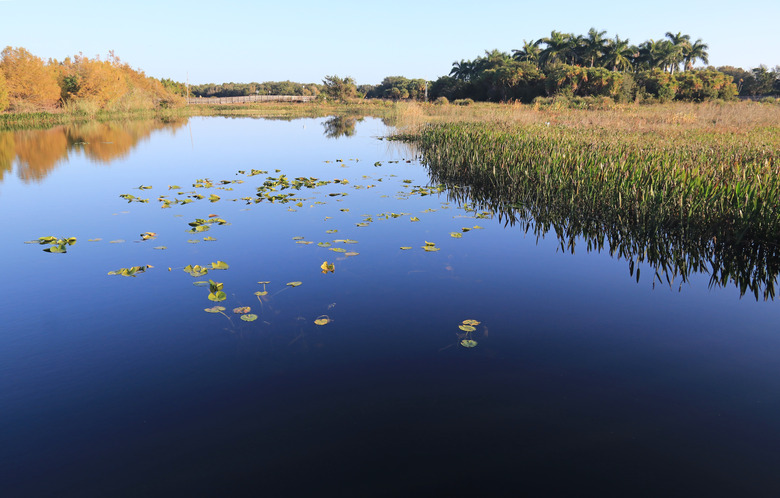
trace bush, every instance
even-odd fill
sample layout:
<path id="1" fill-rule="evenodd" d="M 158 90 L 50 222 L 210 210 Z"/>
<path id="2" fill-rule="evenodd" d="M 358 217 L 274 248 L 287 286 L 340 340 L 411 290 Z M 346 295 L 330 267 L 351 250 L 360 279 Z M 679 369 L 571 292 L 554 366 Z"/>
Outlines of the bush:
<path id="1" fill-rule="evenodd" d="M 475 101 L 470 98 L 467 98 L 463 99 L 458 99 L 453 101 L 452 103 L 453 105 L 468 106 L 474 103 L 474 102 Z"/>
<path id="2" fill-rule="evenodd" d="M 440 96 L 434 102 L 435 105 L 447 105 L 449 104 L 449 100 L 446 98 L 448 97 Z"/>

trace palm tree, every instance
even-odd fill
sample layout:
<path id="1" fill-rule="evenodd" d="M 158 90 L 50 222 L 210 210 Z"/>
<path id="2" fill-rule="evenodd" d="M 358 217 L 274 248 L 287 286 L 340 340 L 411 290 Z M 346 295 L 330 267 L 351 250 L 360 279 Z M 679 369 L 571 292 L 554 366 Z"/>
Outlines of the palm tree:
<path id="1" fill-rule="evenodd" d="M 675 72 L 675 70 L 679 71 L 679 66 L 681 62 L 683 62 L 686 51 L 691 47 L 690 40 L 690 35 L 684 35 L 679 31 L 676 35 L 668 31 L 665 35 L 672 44 L 674 48 L 674 52 L 671 58 L 670 72 Z"/>
<path id="2" fill-rule="evenodd" d="M 691 70 L 696 60 L 701 60 L 703 64 L 708 64 L 708 44 L 703 43 L 701 39 L 697 39 L 693 44 L 691 44 L 684 54 L 684 66 L 686 71 Z"/>
<path id="3" fill-rule="evenodd" d="M 462 60 L 460 61 L 453 62 L 453 67 L 449 74 L 453 77 L 458 80 L 465 81 L 469 81 L 473 75 L 474 71 L 474 64 L 470 61 L 466 61 Z"/>
<path id="4" fill-rule="evenodd" d="M 542 40 L 538 40 L 534 42 L 529 42 L 523 39 L 523 48 L 518 50 L 514 49 L 512 50 L 514 59 L 521 62 L 529 62 L 538 64 L 541 51 L 539 44 Z"/>
<path id="5" fill-rule="evenodd" d="M 590 67 L 594 67 L 595 64 L 603 55 L 609 39 L 603 38 L 607 31 L 598 31 L 594 28 L 590 28 L 587 36 L 583 41 L 584 48 L 583 53 L 583 59 L 589 61 Z"/>
<path id="6" fill-rule="evenodd" d="M 541 52 L 539 57 L 541 65 L 549 65 L 565 61 L 569 59 L 573 50 L 572 41 L 573 36 L 570 34 L 566 34 L 556 31 L 552 31 L 550 37 L 540 39 L 539 42 L 546 44 L 546 46 Z"/>
<path id="7" fill-rule="evenodd" d="M 605 67 L 611 67 L 612 72 L 620 69 L 629 71 L 632 67 L 632 60 L 637 50 L 635 47 L 629 45 L 629 39 L 621 40 L 617 35 L 614 40 L 610 40 L 607 46 L 602 60 Z"/>

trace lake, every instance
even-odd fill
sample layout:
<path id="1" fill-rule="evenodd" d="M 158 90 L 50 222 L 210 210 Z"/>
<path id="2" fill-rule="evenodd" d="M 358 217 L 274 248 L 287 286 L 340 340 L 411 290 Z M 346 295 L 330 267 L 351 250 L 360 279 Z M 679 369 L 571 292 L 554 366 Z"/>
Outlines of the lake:
<path id="1" fill-rule="evenodd" d="M 776 496 L 780 489 L 780 310 L 775 300 L 759 298 L 733 282 L 717 283 L 703 270 L 669 282 L 646 263 L 637 279 L 631 262 L 579 238 L 517 223 L 465 194 L 467 186 L 439 185 L 412 147 L 384 139 L 392 130 L 377 118 L 261 119 L 212 117 L 185 120 L 115 122 L 0 133 L 0 211 L 3 215 L 0 357 L 0 479 L 4 496 L 329 496 L 466 495 Z"/>

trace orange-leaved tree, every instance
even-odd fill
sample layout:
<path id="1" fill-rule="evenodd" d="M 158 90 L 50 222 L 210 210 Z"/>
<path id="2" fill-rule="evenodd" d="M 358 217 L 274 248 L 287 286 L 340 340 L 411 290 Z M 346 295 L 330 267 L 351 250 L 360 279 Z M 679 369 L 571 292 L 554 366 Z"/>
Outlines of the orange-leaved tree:
<path id="1" fill-rule="evenodd" d="M 37 108 L 50 108 L 56 106 L 60 98 L 60 90 L 54 69 L 38 57 L 33 55 L 21 46 L 16 48 L 8 46 L 0 54 L 0 71 L 5 77 L 10 105 L 16 110 L 30 107 Z"/>
<path id="2" fill-rule="evenodd" d="M 4 75 L 2 71 L 0 71 L 0 112 L 1 112 L 8 108 L 9 102 L 8 94 L 7 85 Z"/>

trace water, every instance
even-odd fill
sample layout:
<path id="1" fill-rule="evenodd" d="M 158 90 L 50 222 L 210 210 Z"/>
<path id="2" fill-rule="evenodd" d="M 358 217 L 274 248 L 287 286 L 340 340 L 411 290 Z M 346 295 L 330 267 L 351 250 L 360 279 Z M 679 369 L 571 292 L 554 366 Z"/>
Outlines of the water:
<path id="1" fill-rule="evenodd" d="M 625 261 L 602 251 L 562 250 L 554 233 L 541 238 L 448 199 L 447 191 L 423 196 L 411 191 L 428 184 L 428 173 L 406 147 L 377 139 L 388 132 L 379 119 L 357 121 L 197 118 L 184 122 L 132 122 L 0 134 L 0 211 L 3 215 L 0 364 L 0 476 L 4 496 L 263 495 L 267 496 L 486 495 L 777 495 L 780 434 L 780 345 L 777 303 L 742 295 L 735 285 L 711 286 L 707 274 L 694 274 L 682 285 L 632 278 Z M 267 178 L 282 175 L 346 181 L 293 191 L 301 201 L 247 204 Z M 79 238 L 64 254 L 49 254 L 27 241 L 49 235 Z M 231 268 L 194 279 L 182 267 L 225 260 Z M 231 224 L 189 234 L 189 223 L 214 213 Z M 225 302 L 210 302 L 208 289 L 192 283 L 210 278 L 224 284 Z M 465 349 L 459 324 L 468 318 L 481 322 L 469 336 L 478 346 Z M 158 196 L 186 199 L 191 191 L 206 198 L 162 210 Z M 154 266 L 136 277 L 108 276 L 107 272 L 137 265 Z M 249 305 L 259 320 L 244 323 L 232 309 Z M 315 245 L 325 242 L 360 254 L 349 256 Z M 149 203 L 125 202 L 120 193 L 149 199 Z M 204 178 L 215 183 L 210 189 L 191 187 Z M 202 311 L 223 304 L 226 316 Z M 334 273 L 321 273 L 324 260 L 335 264 Z M 143 232 L 157 232 L 156 240 L 140 241 Z M 434 242 L 439 252 L 424 252 L 425 241 Z M 321 327 L 313 322 L 322 315 L 333 321 Z"/>

